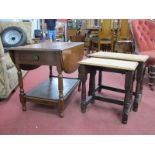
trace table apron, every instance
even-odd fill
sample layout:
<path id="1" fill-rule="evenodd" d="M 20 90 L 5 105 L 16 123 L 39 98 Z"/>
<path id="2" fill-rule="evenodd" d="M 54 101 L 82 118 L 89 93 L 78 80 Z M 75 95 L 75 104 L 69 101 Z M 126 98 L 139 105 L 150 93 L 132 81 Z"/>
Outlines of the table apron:
<path id="1" fill-rule="evenodd" d="M 62 64 L 62 60 L 60 59 L 58 59 L 58 54 L 56 54 L 52 52 L 46 52 L 46 55 L 44 51 L 36 52 L 25 51 L 21 51 L 19 52 L 15 52 L 15 58 L 16 64 L 21 64 L 36 65 L 52 65 L 56 66 L 58 64 Z"/>

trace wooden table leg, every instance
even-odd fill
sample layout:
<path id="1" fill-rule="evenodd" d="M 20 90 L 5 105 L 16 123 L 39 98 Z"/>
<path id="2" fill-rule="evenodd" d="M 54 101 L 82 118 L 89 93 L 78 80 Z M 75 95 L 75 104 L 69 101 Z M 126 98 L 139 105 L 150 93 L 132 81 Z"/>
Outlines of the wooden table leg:
<path id="1" fill-rule="evenodd" d="M 23 82 L 22 73 L 20 67 L 17 67 L 18 73 L 18 78 L 20 90 L 20 96 L 19 94 L 20 98 L 20 101 L 22 105 L 22 110 L 25 111 L 26 111 L 26 100 L 24 96 L 25 96 L 24 90 L 23 87 Z"/>
<path id="2" fill-rule="evenodd" d="M 152 91 L 154 90 L 155 76 L 155 66 L 150 66 L 149 69 L 149 86 Z"/>
<path id="3" fill-rule="evenodd" d="M 127 124 L 128 118 L 128 114 L 131 108 L 132 104 L 132 95 L 133 89 L 132 91 L 133 85 L 133 79 L 134 73 L 133 71 L 129 71 L 126 73 L 125 82 L 125 93 L 124 104 L 122 118 L 122 122 L 123 124 Z"/>
<path id="4" fill-rule="evenodd" d="M 53 75 L 52 68 L 52 66 L 49 66 L 49 73 L 50 71 L 49 75 L 50 79 Z"/>
<path id="5" fill-rule="evenodd" d="M 58 86 L 59 96 L 58 107 L 58 111 L 59 115 L 61 118 L 64 117 L 64 104 L 63 89 L 63 79 L 62 70 L 61 72 L 58 68 Z"/>
<path id="6" fill-rule="evenodd" d="M 98 87 L 99 88 L 98 90 L 99 94 L 101 91 L 102 79 L 102 72 L 103 71 L 99 70 L 99 74 Z"/>
<path id="7" fill-rule="evenodd" d="M 80 66 L 78 69 L 78 77 L 80 80 L 78 86 L 78 91 L 80 92 L 81 87 L 81 83 L 80 74 Z"/>
<path id="8" fill-rule="evenodd" d="M 137 69 L 136 80 L 136 86 L 135 97 L 133 107 L 133 111 L 137 112 L 139 103 L 140 103 L 142 96 L 143 82 L 143 80 L 145 72 L 145 64 L 142 62 L 140 62 Z"/>
<path id="9" fill-rule="evenodd" d="M 133 88 L 134 84 L 134 83 L 136 75 L 136 70 L 133 74 L 133 79 L 132 83 L 131 88 L 130 96 L 132 104 L 130 108 L 130 111 L 134 110 L 133 109 L 133 105 L 134 101 L 133 100 L 133 96 L 134 88 L 133 90 L 134 86 Z"/>
<path id="10" fill-rule="evenodd" d="M 88 95 L 94 97 L 95 95 L 95 80 L 96 70 L 95 69 L 91 69 L 90 71 L 90 75 L 89 86 L 89 90 Z M 93 104 L 94 103 L 94 99 L 92 97 L 91 103 Z"/>
<path id="11" fill-rule="evenodd" d="M 86 67 L 82 65 L 80 65 L 80 77 L 82 84 L 81 99 L 81 110 L 83 113 L 86 112 L 86 82 L 87 78 Z"/>

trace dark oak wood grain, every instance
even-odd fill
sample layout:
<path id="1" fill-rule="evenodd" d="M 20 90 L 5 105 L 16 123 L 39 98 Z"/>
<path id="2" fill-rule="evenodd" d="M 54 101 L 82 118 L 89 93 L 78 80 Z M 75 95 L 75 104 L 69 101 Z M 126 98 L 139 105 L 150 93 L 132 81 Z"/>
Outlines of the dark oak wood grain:
<path id="1" fill-rule="evenodd" d="M 63 71 L 67 73 L 72 73 L 77 70 L 79 66 L 78 61 L 82 60 L 84 53 L 84 43 L 80 42 L 73 43 L 63 42 L 55 42 L 45 41 L 45 42 L 37 44 L 29 45 L 13 48 L 10 49 L 10 55 L 18 70 L 18 75 L 20 90 L 20 101 L 22 105 L 22 108 L 25 112 L 26 108 L 26 102 L 28 101 L 37 103 L 42 104 L 53 104 L 51 103 L 57 104 L 59 116 L 62 117 L 64 116 L 64 102 L 71 93 L 75 88 L 77 85 L 79 80 L 77 79 L 69 79 L 63 78 Z M 24 92 L 22 75 L 21 70 L 21 69 L 28 70 L 32 70 L 42 65 L 48 65 L 50 70 L 50 72 L 49 79 L 35 88 L 26 93 Z M 56 66 L 57 71 L 58 73 L 57 78 L 52 76 L 52 66 Z"/>
<path id="2" fill-rule="evenodd" d="M 127 123 L 128 119 L 128 115 L 132 107 L 133 103 L 132 97 L 133 95 L 133 89 L 134 75 L 137 68 L 138 64 L 137 62 L 130 62 L 134 64 L 132 68 L 128 68 L 128 65 L 125 63 L 126 61 L 121 61 L 121 65 L 124 62 L 124 67 L 120 68 L 118 67 L 116 62 L 119 62 L 119 60 L 111 60 L 112 65 L 111 63 L 110 65 L 108 60 L 106 64 L 106 59 L 101 59 L 105 62 L 102 64 L 103 63 L 99 63 L 98 64 L 99 60 L 98 58 L 94 59 L 89 58 L 89 61 L 87 61 L 88 59 L 83 60 L 80 62 L 80 78 L 82 83 L 81 102 L 81 110 L 83 113 L 86 112 L 87 105 L 90 103 L 94 103 L 95 100 L 98 100 L 110 103 L 118 104 L 123 106 L 122 115 L 122 123 L 125 124 Z M 123 90 L 118 88 L 108 87 L 110 86 L 105 86 L 100 83 L 99 84 L 97 88 L 95 88 L 95 79 L 96 71 L 103 72 L 109 72 L 125 74 L 125 89 Z M 100 93 L 100 91 L 103 89 L 105 89 L 117 92 L 124 93 L 124 99 L 109 98 L 97 93 L 98 89 Z M 89 86 L 88 97 L 86 94 L 86 87 L 87 75 L 90 74 L 89 82 Z"/>

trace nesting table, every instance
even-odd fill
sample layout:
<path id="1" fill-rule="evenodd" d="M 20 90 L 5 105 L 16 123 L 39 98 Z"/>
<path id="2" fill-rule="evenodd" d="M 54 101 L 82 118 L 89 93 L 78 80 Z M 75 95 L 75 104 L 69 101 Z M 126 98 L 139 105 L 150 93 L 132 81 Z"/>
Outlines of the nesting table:
<path id="1" fill-rule="evenodd" d="M 128 54 L 119 53 L 105 52 L 96 52 L 98 53 L 89 54 L 90 58 L 80 61 L 80 76 L 82 84 L 81 101 L 81 110 L 82 112 L 86 112 L 86 108 L 89 103 L 94 103 L 94 100 L 99 100 L 107 102 L 112 103 L 118 104 L 123 106 L 122 119 L 122 123 L 126 124 L 128 120 L 128 115 L 130 110 L 132 110 L 137 111 L 138 107 L 138 105 L 140 102 L 142 94 L 143 82 L 144 73 L 145 67 L 145 63 L 148 58 L 148 56 L 144 56 Z M 100 72 L 105 71 L 125 74 L 125 84 L 124 89 L 121 89 L 108 86 L 102 85 L 102 79 L 101 74 L 99 78 L 98 88 L 95 88 L 95 79 L 96 71 Z M 101 89 L 105 89 L 117 92 L 123 93 L 125 94 L 124 99 L 125 100 L 118 100 L 111 98 L 107 98 L 100 94 L 96 94 L 96 91 L 101 91 Z M 86 96 L 86 86 L 87 74 L 90 73 L 89 88 L 88 96 Z M 136 90 L 133 90 L 133 86 L 134 78 L 136 75 Z M 134 94 L 135 97 L 133 102 L 132 98 Z"/>
<path id="2" fill-rule="evenodd" d="M 136 88 L 133 93 L 135 96 L 133 107 L 133 111 L 137 112 L 136 111 L 138 110 L 138 106 L 141 100 L 142 96 L 143 84 L 143 80 L 145 72 L 146 62 L 148 60 L 149 56 L 145 55 L 131 54 L 119 53 L 109 52 L 99 51 L 101 52 L 97 52 L 92 54 L 87 55 L 90 57 L 103 58 L 109 59 L 124 60 L 136 62 L 138 62 L 138 65 L 136 73 Z M 102 75 L 100 73 L 99 82 L 99 90 L 101 87 Z"/>
<path id="3" fill-rule="evenodd" d="M 75 88 L 78 84 L 79 80 L 78 78 L 64 78 L 62 73 L 64 72 L 69 74 L 74 72 L 74 71 L 78 69 L 79 65 L 77 62 L 81 60 L 82 60 L 84 53 L 84 43 L 82 42 L 56 42 L 47 41 L 37 44 L 29 45 L 13 48 L 10 49 L 10 55 L 17 68 L 18 72 L 19 83 L 20 89 L 20 101 L 22 105 L 22 108 L 25 112 L 26 108 L 26 102 L 32 102 L 42 104 L 47 104 L 49 105 L 56 104 L 58 108 L 58 113 L 60 117 L 64 117 L 64 102 Z M 55 66 L 56 66 L 57 72 L 58 72 L 58 76 L 53 76 L 50 70 L 50 78 L 43 82 L 39 85 L 35 87 L 31 90 L 27 92 L 24 91 L 22 75 L 21 69 L 27 70 L 31 70 L 37 68 L 42 65 Z M 32 81 L 33 80 L 38 77 L 33 77 Z"/>

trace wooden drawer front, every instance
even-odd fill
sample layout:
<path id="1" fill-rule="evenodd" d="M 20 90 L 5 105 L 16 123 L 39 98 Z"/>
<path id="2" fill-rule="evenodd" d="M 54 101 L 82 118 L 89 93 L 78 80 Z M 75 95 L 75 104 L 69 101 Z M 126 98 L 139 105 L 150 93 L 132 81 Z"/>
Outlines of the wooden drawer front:
<path id="1" fill-rule="evenodd" d="M 35 52 L 23 51 L 19 51 L 21 52 L 16 52 L 16 56 L 15 54 L 16 59 L 16 63 L 21 64 L 25 64 L 40 65 L 56 65 L 61 62 L 56 61 L 58 60 L 57 57 L 56 53 L 52 52 Z M 60 58 L 59 60 L 61 60 Z"/>

